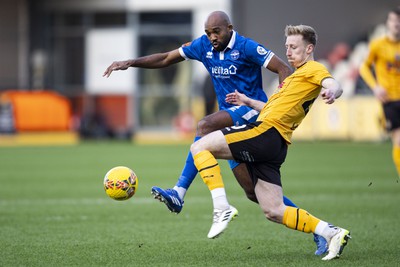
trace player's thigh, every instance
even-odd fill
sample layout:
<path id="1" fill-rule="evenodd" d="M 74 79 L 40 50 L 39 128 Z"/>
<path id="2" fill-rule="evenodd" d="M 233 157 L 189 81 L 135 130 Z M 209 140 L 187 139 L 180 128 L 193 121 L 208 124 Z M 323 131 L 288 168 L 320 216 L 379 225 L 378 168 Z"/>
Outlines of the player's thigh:
<path id="1" fill-rule="evenodd" d="M 201 120 L 198 122 L 197 129 L 197 135 L 199 136 L 203 136 L 214 131 L 219 130 L 225 127 L 232 126 L 233 124 L 232 118 L 228 112 L 223 110 L 219 111 L 211 114 L 205 117 Z"/>
<path id="2" fill-rule="evenodd" d="M 225 138 L 224 134 L 220 131 L 215 131 L 209 134 L 208 134 L 197 141 L 191 145 L 191 151 L 192 155 L 195 155 L 200 152 L 206 150 L 210 151 L 217 159 L 233 159 L 233 158 L 228 145 L 225 139 Z"/>

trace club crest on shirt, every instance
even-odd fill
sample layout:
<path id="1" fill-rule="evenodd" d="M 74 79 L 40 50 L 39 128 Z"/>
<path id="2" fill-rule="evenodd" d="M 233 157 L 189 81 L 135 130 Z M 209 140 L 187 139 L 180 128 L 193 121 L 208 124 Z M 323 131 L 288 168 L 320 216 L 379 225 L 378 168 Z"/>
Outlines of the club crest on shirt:
<path id="1" fill-rule="evenodd" d="M 258 46 L 257 49 L 258 54 L 262 55 L 266 55 L 267 53 L 266 49 L 264 47 L 260 46 Z"/>
<path id="2" fill-rule="evenodd" d="M 238 50 L 233 50 L 230 55 L 232 60 L 237 60 L 239 58 L 240 54 Z"/>

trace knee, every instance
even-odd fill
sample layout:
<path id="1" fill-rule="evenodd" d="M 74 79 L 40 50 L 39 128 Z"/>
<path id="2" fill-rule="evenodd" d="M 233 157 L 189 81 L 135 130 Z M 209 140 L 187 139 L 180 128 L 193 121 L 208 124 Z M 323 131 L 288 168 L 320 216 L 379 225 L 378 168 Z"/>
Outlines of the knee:
<path id="1" fill-rule="evenodd" d="M 210 133 L 215 130 L 217 130 L 218 129 L 214 129 L 213 124 L 212 122 L 204 118 L 198 122 L 197 127 L 197 135 L 200 136 L 204 136 L 209 133 Z"/>
<path id="2" fill-rule="evenodd" d="M 194 156 L 200 152 L 205 150 L 209 150 L 209 147 L 206 142 L 205 143 L 203 139 L 201 139 L 191 144 L 190 149 L 190 153 L 191 151 L 192 156 Z"/>
<path id="3" fill-rule="evenodd" d="M 200 152 L 200 149 L 198 144 L 196 143 L 198 142 L 193 142 L 195 143 L 192 143 L 190 147 L 190 151 L 192 155 L 193 156 Z"/>

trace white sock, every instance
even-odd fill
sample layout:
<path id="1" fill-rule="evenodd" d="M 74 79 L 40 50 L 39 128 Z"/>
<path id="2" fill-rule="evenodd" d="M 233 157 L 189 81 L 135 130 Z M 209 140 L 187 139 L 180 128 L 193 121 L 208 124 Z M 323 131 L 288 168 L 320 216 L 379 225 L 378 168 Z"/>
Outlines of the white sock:
<path id="1" fill-rule="evenodd" d="M 178 194 L 181 200 L 183 201 L 186 193 L 187 189 L 186 189 L 182 187 L 175 186 L 172 188 L 176 191 L 177 191 Z"/>
<path id="2" fill-rule="evenodd" d="M 228 201 L 226 197 L 225 189 L 223 188 L 217 188 L 210 191 L 212 196 L 214 209 L 224 210 L 229 208 L 230 206 Z"/>
<path id="3" fill-rule="evenodd" d="M 321 220 L 317 225 L 315 230 L 315 234 L 323 236 L 329 243 L 329 241 L 337 232 L 338 232 L 339 228 L 332 225 L 326 222 Z"/>

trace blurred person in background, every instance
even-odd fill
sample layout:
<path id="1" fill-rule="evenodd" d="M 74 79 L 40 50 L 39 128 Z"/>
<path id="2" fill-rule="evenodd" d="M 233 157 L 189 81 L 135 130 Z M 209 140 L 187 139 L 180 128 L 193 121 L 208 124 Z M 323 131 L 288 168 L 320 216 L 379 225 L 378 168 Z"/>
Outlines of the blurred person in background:
<path id="1" fill-rule="evenodd" d="M 400 177 L 400 5 L 389 12 L 386 21 L 387 32 L 385 36 L 372 40 L 369 45 L 369 52 L 366 59 L 360 67 L 360 75 L 372 90 L 376 98 L 381 102 L 386 122 L 386 129 L 391 132 L 392 150 L 392 155 L 394 163 L 396 167 L 398 176 Z"/>

